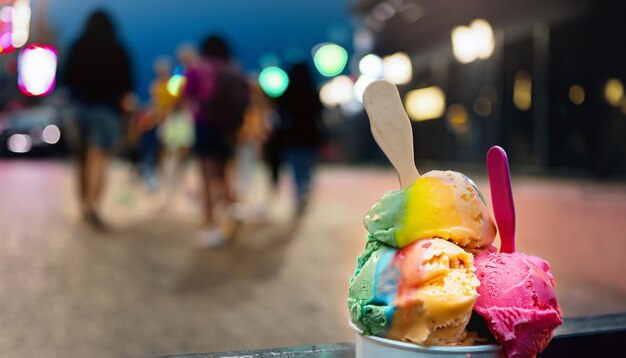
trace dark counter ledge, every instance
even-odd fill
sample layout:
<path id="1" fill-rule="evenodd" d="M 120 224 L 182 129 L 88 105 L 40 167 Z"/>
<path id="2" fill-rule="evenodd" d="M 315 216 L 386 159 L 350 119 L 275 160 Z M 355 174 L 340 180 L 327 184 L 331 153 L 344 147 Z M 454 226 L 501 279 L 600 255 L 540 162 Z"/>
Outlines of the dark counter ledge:
<path id="1" fill-rule="evenodd" d="M 206 358 L 229 357 L 253 358 L 298 357 L 340 358 L 355 358 L 355 347 L 353 343 L 339 343 L 337 344 L 324 344 L 304 346 L 247 351 L 226 352 L 218 353 L 207 353 L 167 356 L 161 358 Z"/>
<path id="2" fill-rule="evenodd" d="M 626 357 L 626 313 L 600 316 L 564 318 L 564 324 L 556 330 L 555 335 L 549 346 L 538 357 L 561 357 L 565 358 L 580 357 Z M 171 358 L 206 358 L 229 357 L 263 358 L 268 357 L 347 358 L 355 356 L 355 348 L 353 343 L 340 343 L 338 344 L 327 344 L 259 350 L 216 353 L 188 354 L 167 356 Z"/>

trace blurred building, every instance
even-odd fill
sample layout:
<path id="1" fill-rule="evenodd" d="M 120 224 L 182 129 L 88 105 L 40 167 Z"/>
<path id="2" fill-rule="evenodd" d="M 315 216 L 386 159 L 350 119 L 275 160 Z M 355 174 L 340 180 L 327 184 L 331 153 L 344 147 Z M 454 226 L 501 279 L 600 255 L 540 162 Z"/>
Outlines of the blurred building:
<path id="1" fill-rule="evenodd" d="M 445 161 L 466 161 L 483 162 L 487 149 L 495 143 L 505 147 L 513 164 L 542 170 L 560 170 L 586 172 L 601 176 L 626 173 L 626 100 L 623 87 L 626 75 L 626 28 L 623 23 L 626 12 L 626 3 L 619 1 L 563 0 L 483 1 L 357 0 L 352 8 L 360 23 L 355 32 L 355 55 L 361 57 L 371 53 L 382 58 L 400 52 L 408 54 L 412 68 L 411 80 L 398 86 L 409 111 L 434 110 L 431 114 L 418 112 L 413 123 L 416 157 Z M 430 88 L 435 91 L 412 92 L 423 88 Z"/>

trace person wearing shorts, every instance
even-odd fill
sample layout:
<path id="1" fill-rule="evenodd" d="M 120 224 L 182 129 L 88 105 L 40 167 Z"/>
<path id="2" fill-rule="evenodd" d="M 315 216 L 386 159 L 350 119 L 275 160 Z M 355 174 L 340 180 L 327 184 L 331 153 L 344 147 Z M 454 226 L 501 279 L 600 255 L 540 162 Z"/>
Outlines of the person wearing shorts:
<path id="1" fill-rule="evenodd" d="M 204 247 L 220 246 L 231 240 L 237 225 L 232 211 L 235 198 L 231 180 L 227 180 L 227 171 L 235 152 L 236 134 L 243 119 L 243 114 L 248 104 L 249 89 L 246 81 L 235 67 L 229 48 L 224 40 L 216 36 L 210 36 L 201 44 L 201 58 L 185 72 L 186 82 L 183 98 L 194 114 L 195 130 L 195 151 L 199 159 L 204 199 L 204 223 L 196 238 L 197 243 Z M 219 205 L 227 209 L 222 221 L 217 222 L 215 212 Z"/>
<path id="2" fill-rule="evenodd" d="M 96 10 L 88 19 L 81 35 L 70 49 L 64 71 L 63 82 L 68 88 L 77 108 L 76 120 L 78 125 L 79 143 L 77 153 L 78 181 L 80 202 L 83 219 L 91 226 L 97 229 L 106 229 L 98 213 L 105 182 L 106 169 L 110 155 L 122 142 L 121 116 L 122 106 L 126 97 L 131 95 L 132 79 L 129 59 L 126 51 L 117 37 L 113 23 L 108 14 L 101 10 Z"/>

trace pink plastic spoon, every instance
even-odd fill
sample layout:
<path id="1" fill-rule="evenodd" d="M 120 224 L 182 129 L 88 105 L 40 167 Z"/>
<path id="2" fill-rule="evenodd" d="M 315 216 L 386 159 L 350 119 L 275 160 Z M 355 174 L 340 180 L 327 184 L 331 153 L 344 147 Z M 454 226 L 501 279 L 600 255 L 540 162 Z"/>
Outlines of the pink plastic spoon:
<path id="1" fill-rule="evenodd" d="M 501 241 L 500 252 L 507 253 L 512 253 L 516 251 L 515 246 L 515 211 L 512 192 L 509 167 L 507 156 L 505 151 L 500 146 L 494 146 L 487 152 L 487 167 L 492 199 L 492 204 L 495 218 L 499 232 Z"/>

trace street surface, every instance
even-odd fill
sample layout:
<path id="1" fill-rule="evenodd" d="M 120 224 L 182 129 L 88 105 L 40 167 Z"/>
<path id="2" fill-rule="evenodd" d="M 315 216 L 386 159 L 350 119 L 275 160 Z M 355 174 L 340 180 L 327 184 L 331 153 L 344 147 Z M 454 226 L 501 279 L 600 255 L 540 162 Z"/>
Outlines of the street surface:
<path id="1" fill-rule="evenodd" d="M 317 174 L 316 189 L 307 214 L 298 222 L 291 217 L 289 175 L 284 177 L 278 194 L 268 197 L 261 171 L 256 170 L 247 184 L 249 201 L 258 204 L 265 198 L 269 208 L 266 220 L 258 219 L 242 227 L 234 244 L 219 250 L 196 249 L 191 238 L 198 226 L 200 207 L 195 167 L 190 169 L 169 208 L 160 208 L 161 193 L 150 193 L 130 174 L 127 165 L 118 161 L 112 167 L 102 214 L 113 230 L 106 234 L 94 232 L 79 221 L 72 165 L 63 161 L 0 161 L 0 357 L 134 357 L 289 346 L 353 341 L 346 304 L 347 283 L 366 238 L 361 217 L 383 192 L 398 187 L 394 172 L 378 168 L 322 167 Z M 514 194 L 516 202 L 518 250 L 548 259 L 556 278 L 559 300 L 566 316 L 594 315 L 626 311 L 626 184 L 580 180 L 525 177 L 514 174 Z M 489 200 L 485 176 L 473 176 Z"/>

